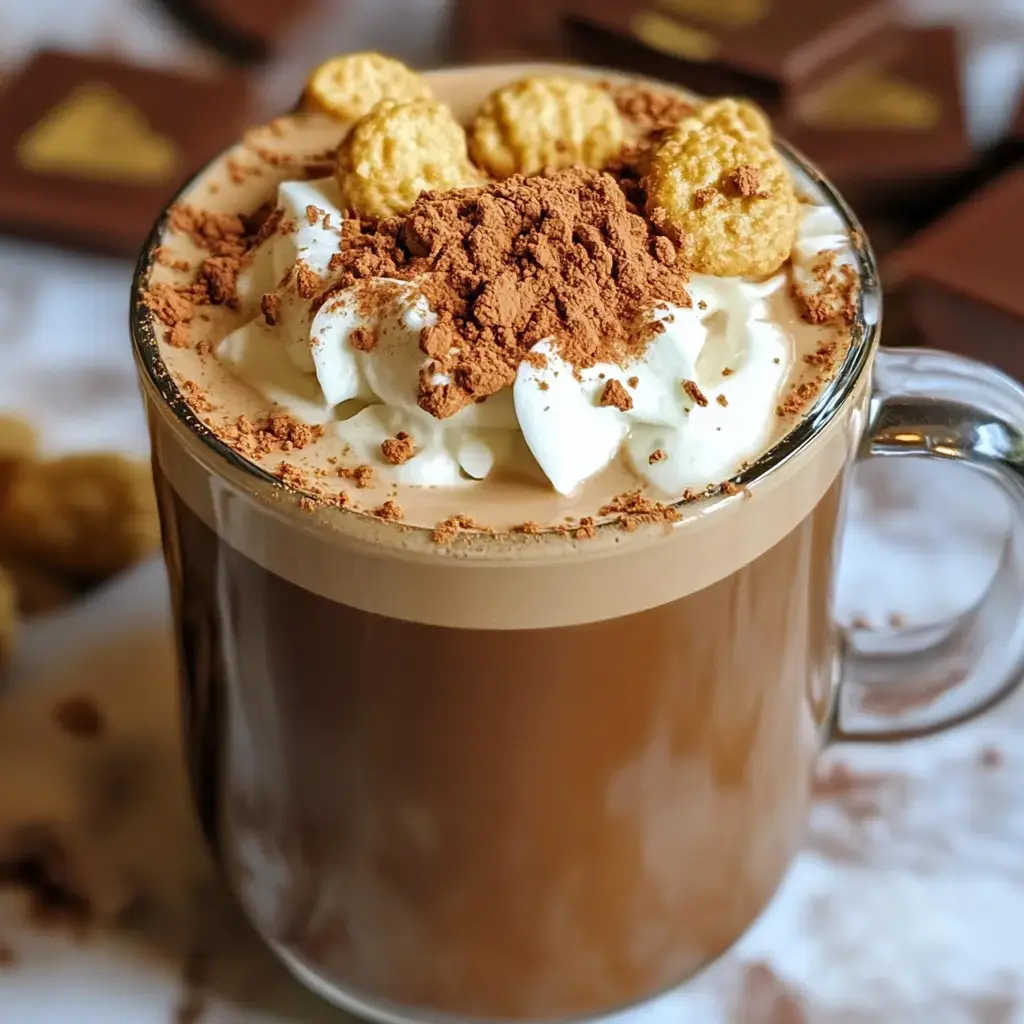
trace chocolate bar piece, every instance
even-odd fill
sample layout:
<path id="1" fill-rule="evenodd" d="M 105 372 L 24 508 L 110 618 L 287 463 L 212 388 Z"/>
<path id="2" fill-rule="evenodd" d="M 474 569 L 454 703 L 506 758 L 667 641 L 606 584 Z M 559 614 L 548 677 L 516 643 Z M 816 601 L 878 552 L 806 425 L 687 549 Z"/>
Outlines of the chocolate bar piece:
<path id="1" fill-rule="evenodd" d="M 312 16 L 319 5 L 319 0 L 162 0 L 163 5 L 188 28 L 227 56 L 240 62 L 258 61 L 271 56 L 288 37 L 293 28 L 304 18 Z"/>
<path id="2" fill-rule="evenodd" d="M 0 229 L 111 252 L 135 255 L 165 203 L 188 177 L 240 134 L 247 121 L 249 92 L 245 81 L 238 73 L 210 79 L 128 65 L 118 61 L 42 50 L 0 91 Z"/>
<path id="3" fill-rule="evenodd" d="M 824 78 L 888 46 L 894 32 L 890 0 L 602 0 L 564 0 L 568 44 L 573 55 L 590 62 L 626 68 L 677 81 L 707 96 L 726 93 L 748 95 L 774 114 L 791 109 L 795 99 Z"/>
<path id="4" fill-rule="evenodd" d="M 907 296 L 915 324 L 926 345 L 968 355 L 994 365 L 1020 379 L 1024 379 L 1024 290 L 1021 286 L 1020 269 L 1024 264 L 1024 168 L 1018 168 L 999 178 L 910 241 L 885 263 L 885 274 Z"/>
<path id="5" fill-rule="evenodd" d="M 794 116 L 780 125 L 780 133 L 824 172 L 862 216 L 897 210 L 905 214 L 950 202 L 960 179 L 969 172 L 976 159 L 966 127 L 961 91 L 961 73 L 956 30 L 945 27 L 905 29 L 903 46 L 891 57 L 867 62 L 834 77 L 800 99 Z"/>
<path id="6" fill-rule="evenodd" d="M 564 43 L 560 29 L 560 14 L 557 3 L 552 0 L 518 0 L 514 3 L 496 2 L 492 0 L 459 0 L 451 6 L 450 33 L 451 51 L 455 61 L 482 62 L 527 57 L 552 58 L 564 54 Z"/>

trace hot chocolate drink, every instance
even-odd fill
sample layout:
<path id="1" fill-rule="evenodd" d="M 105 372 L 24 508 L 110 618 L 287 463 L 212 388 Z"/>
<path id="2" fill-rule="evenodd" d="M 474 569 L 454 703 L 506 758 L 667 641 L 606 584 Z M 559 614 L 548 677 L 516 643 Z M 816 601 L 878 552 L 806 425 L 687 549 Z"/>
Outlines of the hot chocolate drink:
<path id="1" fill-rule="evenodd" d="M 171 211 L 140 266 L 135 327 L 151 421 L 155 471 L 179 635 L 190 768 L 202 825 L 239 900 L 259 931 L 302 979 L 339 1003 L 383 1019 L 453 1017 L 522 1020 L 601 1016 L 683 982 L 737 939 L 770 900 L 799 843 L 813 764 L 834 691 L 837 644 L 829 603 L 843 476 L 863 427 L 866 384 L 841 370 L 864 346 L 856 236 L 816 184 L 777 155 L 760 112 L 741 103 L 696 104 L 661 87 L 536 66 L 444 72 L 420 82 L 371 62 L 384 101 L 371 111 L 345 110 L 311 80 L 310 111 L 261 129 L 199 178 Z"/>

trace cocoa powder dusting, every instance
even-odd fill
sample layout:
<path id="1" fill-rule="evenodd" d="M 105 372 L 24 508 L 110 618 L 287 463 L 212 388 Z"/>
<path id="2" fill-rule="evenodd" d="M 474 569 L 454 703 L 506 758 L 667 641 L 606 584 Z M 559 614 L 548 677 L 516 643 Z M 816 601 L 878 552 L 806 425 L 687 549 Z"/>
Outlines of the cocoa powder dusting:
<path id="1" fill-rule="evenodd" d="M 311 426 L 287 416 L 276 416 L 256 424 L 243 414 L 232 424 L 219 428 L 220 437 L 229 447 L 250 458 L 258 458 L 272 452 L 291 451 L 303 448 L 323 435 L 323 426 Z"/>
<path id="2" fill-rule="evenodd" d="M 631 83 L 618 87 L 613 94 L 613 98 L 619 111 L 625 119 L 644 131 L 657 132 L 673 127 L 694 112 L 695 108 L 693 104 L 677 94 L 637 83 Z"/>
<path id="3" fill-rule="evenodd" d="M 543 533 L 543 527 L 534 521 L 529 520 L 512 528 L 512 532 L 515 533 L 530 535 L 538 535 Z"/>
<path id="4" fill-rule="evenodd" d="M 143 295 L 143 301 L 155 317 L 172 329 L 176 324 L 189 322 L 194 317 L 194 303 L 187 295 L 174 286 L 164 283 L 158 283 L 151 286 Z"/>
<path id="5" fill-rule="evenodd" d="M 167 342 L 171 347 L 178 348 L 188 348 L 190 343 L 189 327 L 187 322 L 176 322 L 170 329 L 167 336 Z"/>
<path id="6" fill-rule="evenodd" d="M 433 543 L 446 544 L 451 543 L 462 531 L 479 531 L 483 529 L 474 521 L 472 517 L 460 514 L 455 514 L 436 524 L 432 536 Z"/>
<path id="7" fill-rule="evenodd" d="M 611 502 L 600 509 L 600 516 L 615 516 L 619 524 L 628 532 L 634 531 L 641 525 L 653 523 L 673 523 L 679 519 L 679 512 L 675 507 L 652 501 L 644 496 L 640 490 L 618 495 Z"/>
<path id="8" fill-rule="evenodd" d="M 374 472 L 372 467 L 366 464 L 353 467 L 339 467 L 337 471 L 338 475 L 342 478 L 352 480 L 355 484 L 357 488 L 362 489 L 368 487 L 373 480 Z"/>
<path id="9" fill-rule="evenodd" d="M 803 308 L 803 317 L 807 322 L 818 325 L 839 322 L 849 325 L 855 322 L 858 312 L 860 281 L 856 269 L 848 263 L 838 264 L 836 254 L 830 251 L 822 255 L 811 270 L 818 286 L 813 293 L 807 293 L 795 283 L 791 286 L 793 297 Z"/>
<path id="10" fill-rule="evenodd" d="M 153 255 L 154 262 L 158 264 L 179 272 L 186 272 L 191 269 L 191 265 L 188 260 L 178 259 L 164 246 L 159 246 L 154 250 Z"/>
<path id="11" fill-rule="evenodd" d="M 602 362 L 626 365 L 641 355 L 653 335 L 649 322 L 636 327 L 639 318 L 659 302 L 690 305 L 674 246 L 628 206 L 625 196 L 611 175 L 576 167 L 547 176 L 515 177 L 485 187 L 421 194 L 409 215 L 382 222 L 373 233 L 348 234 L 336 265 L 342 289 L 371 278 L 417 279 L 438 321 L 421 342 L 434 362 L 421 374 L 419 405 L 441 420 L 513 383 L 519 365 L 536 342 L 553 337 L 561 356 L 577 370 Z M 443 373 L 451 383 L 433 384 L 436 373 Z"/>
<path id="12" fill-rule="evenodd" d="M 581 518 L 578 526 L 574 532 L 574 538 L 579 541 L 593 539 L 596 535 L 596 527 L 594 518 L 589 516 Z"/>
<path id="13" fill-rule="evenodd" d="M 248 228 L 243 218 L 236 214 L 210 212 L 184 204 L 177 204 L 171 208 L 168 224 L 171 231 L 187 235 L 195 245 L 215 256 L 241 256 L 248 247 Z"/>

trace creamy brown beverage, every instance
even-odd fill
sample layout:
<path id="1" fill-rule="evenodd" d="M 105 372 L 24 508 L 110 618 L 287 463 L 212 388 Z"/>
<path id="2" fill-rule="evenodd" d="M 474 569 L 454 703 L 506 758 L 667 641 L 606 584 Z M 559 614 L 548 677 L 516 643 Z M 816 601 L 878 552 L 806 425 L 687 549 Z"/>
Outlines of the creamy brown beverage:
<path id="1" fill-rule="evenodd" d="M 843 475 L 860 438 L 867 395 L 863 380 L 840 394 L 833 379 L 865 343 L 858 289 L 859 238 L 817 185 L 777 157 L 753 108 L 692 105 L 664 87 L 533 65 L 435 73 L 425 80 L 470 131 L 474 163 L 446 150 L 417 165 L 426 183 L 455 182 L 407 201 L 409 157 L 399 103 L 358 122 L 304 112 L 259 130 L 197 180 L 174 207 L 139 270 L 137 328 L 180 647 L 190 769 L 202 825 L 239 900 L 258 930 L 301 978 L 332 1000 L 381 1019 L 461 1018 L 539 1020 L 602 1016 L 682 983 L 735 942 L 768 903 L 800 842 L 811 772 L 834 691 L 838 644 L 829 608 Z M 552 152 L 578 167 L 527 169 L 536 137 L 516 135 L 507 119 L 535 94 L 585 115 Z M 387 144 L 373 140 L 374 117 L 391 119 Z M 531 83 L 486 105 L 487 95 L 523 78 Z M 676 209 L 672 200 L 696 182 L 701 195 Z M 425 137 L 452 135 L 443 119 Z"/>

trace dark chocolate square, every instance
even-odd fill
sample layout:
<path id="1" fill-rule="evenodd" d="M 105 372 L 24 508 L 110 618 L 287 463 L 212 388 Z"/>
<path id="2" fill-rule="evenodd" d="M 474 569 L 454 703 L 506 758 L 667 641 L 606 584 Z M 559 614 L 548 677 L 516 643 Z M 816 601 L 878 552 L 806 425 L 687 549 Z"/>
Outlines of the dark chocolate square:
<path id="1" fill-rule="evenodd" d="M 560 0 L 518 0 L 514 3 L 496 3 L 492 0 L 457 0 L 451 5 L 450 22 L 451 52 L 457 61 L 480 62 L 529 57 L 557 57 L 563 53 L 564 43 L 560 29 Z"/>
<path id="2" fill-rule="evenodd" d="M 1024 168 L 1019 168 L 999 178 L 910 241 L 885 262 L 886 277 L 908 295 L 916 324 L 927 345 L 969 355 L 992 363 L 1019 378 L 1024 377 L 1024 290 L 1019 269 L 1024 265 Z"/>
<path id="3" fill-rule="evenodd" d="M 0 228 L 104 251 L 134 255 L 166 202 L 192 174 L 241 133 L 248 116 L 248 90 L 245 80 L 237 74 L 208 79 L 129 65 L 118 61 L 45 50 L 37 54 L 0 92 Z"/>
<path id="4" fill-rule="evenodd" d="M 570 51 L 585 60 L 633 69 L 672 79 L 704 94 L 739 93 L 757 100 L 773 113 L 789 108 L 794 98 L 839 67 L 855 62 L 885 45 L 894 28 L 891 0 L 671 0 L 563 0 Z"/>
<path id="5" fill-rule="evenodd" d="M 876 213 L 898 206 L 907 211 L 930 203 L 974 165 L 975 157 L 967 129 L 961 90 L 961 68 L 956 31 L 950 27 L 905 29 L 903 46 L 892 56 L 863 63 L 823 83 L 800 99 L 794 115 L 780 125 L 780 133 L 814 162 L 838 187 L 859 213 Z"/>
<path id="6" fill-rule="evenodd" d="M 289 36 L 301 19 L 311 17 L 320 5 L 320 0 L 161 0 L 165 7 L 191 30 L 228 56 L 240 61 L 259 60 L 272 55 Z"/>

